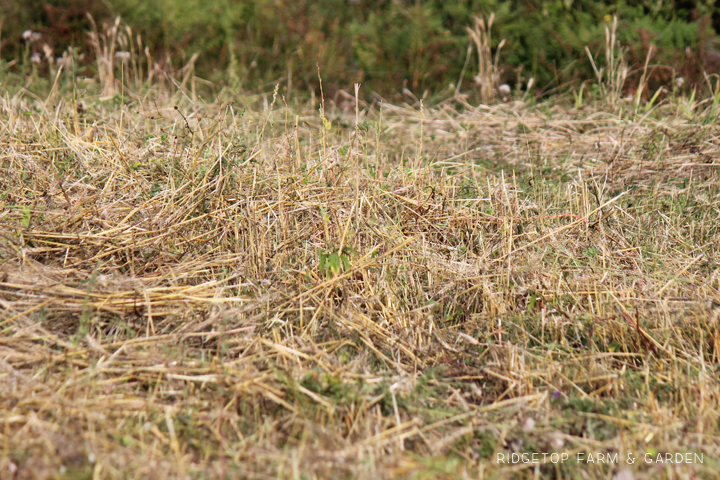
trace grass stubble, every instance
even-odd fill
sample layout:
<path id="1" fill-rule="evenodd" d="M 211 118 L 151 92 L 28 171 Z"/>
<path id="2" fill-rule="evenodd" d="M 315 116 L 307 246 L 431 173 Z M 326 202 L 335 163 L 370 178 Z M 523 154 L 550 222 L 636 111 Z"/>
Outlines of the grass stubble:
<path id="1" fill-rule="evenodd" d="M 157 88 L 100 100 L 99 92 L 54 90 L 46 99 L 21 89 L 1 99 L 0 216 L 0 478 L 588 478 L 719 478 L 720 234 L 720 136 L 712 103 L 672 97 L 643 114 L 598 104 L 574 108 L 563 98 L 532 106 L 517 101 L 477 107 L 456 98 L 430 106 L 361 102 L 346 112 L 329 101 L 288 104 L 276 93 L 205 101 L 176 84 L 174 90 Z M 564 463 L 501 464 L 497 458 L 515 452 L 568 453 Z M 645 452 L 702 454 L 703 463 L 645 463 Z M 618 455 L 619 463 L 577 462 L 577 453 Z M 627 466 L 628 452 L 639 460 Z"/>

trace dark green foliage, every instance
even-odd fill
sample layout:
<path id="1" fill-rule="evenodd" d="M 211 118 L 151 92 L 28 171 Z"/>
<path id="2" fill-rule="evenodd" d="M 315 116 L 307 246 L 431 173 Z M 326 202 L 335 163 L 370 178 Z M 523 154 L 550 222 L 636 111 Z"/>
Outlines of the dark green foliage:
<path id="1" fill-rule="evenodd" d="M 525 1 L 470 0 L 449 2 L 437 0 L 398 1 L 344 0 L 219 0 L 210 2 L 198 0 L 116 0 L 108 3 L 85 0 L 34 0 L 23 2 L 0 0 L 0 13 L 3 23 L 2 57 L 8 62 L 27 54 L 22 32 L 28 29 L 41 33 L 43 38 L 28 47 L 41 53 L 46 42 L 58 57 L 71 44 L 89 53 L 86 32 L 91 28 L 85 12 L 92 14 L 100 25 L 120 15 L 164 68 L 182 66 L 195 51 L 201 53 L 197 66 L 198 75 L 249 90 L 268 89 L 279 83 L 287 90 L 312 88 L 319 90 L 317 79 L 318 64 L 328 93 L 350 88 L 354 82 L 363 82 L 365 91 L 396 93 L 404 86 L 420 95 L 427 89 L 438 92 L 458 82 L 464 63 L 470 61 L 462 83 L 468 89 L 477 70 L 477 54 L 466 55 L 470 42 L 466 29 L 477 15 L 496 14 L 491 37 L 494 51 L 502 39 L 507 40 L 500 54 L 501 82 L 521 87 L 532 77 L 543 93 L 595 77 L 585 49 L 586 45 L 601 65 L 604 61 L 605 33 L 612 15 L 619 16 L 618 42 L 625 47 L 631 71 L 626 90 L 635 89 L 649 48 L 656 52 L 650 64 L 671 66 L 654 69 L 649 78 L 650 91 L 673 80 L 673 76 L 684 76 L 687 86 L 703 80 L 702 71 L 715 72 L 720 64 L 720 55 L 715 52 L 715 27 L 720 21 L 720 11 L 710 2 L 589 1 L 585 0 Z M 95 62 L 88 62 L 84 67 L 95 68 Z"/>

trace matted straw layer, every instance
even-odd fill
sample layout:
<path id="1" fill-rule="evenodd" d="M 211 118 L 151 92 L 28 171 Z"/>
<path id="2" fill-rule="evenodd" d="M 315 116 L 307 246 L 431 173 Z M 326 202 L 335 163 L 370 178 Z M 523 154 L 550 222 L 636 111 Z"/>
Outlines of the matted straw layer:
<path id="1" fill-rule="evenodd" d="M 533 108 L 517 103 L 484 108 L 447 102 L 432 108 L 363 103 L 352 118 L 328 106 L 322 121 L 314 105 L 288 107 L 261 95 L 231 103 L 206 104 L 153 91 L 116 106 L 87 98 L 81 110 L 70 95 L 41 103 L 20 95 L 2 98 L 0 178 L 0 402 L 3 411 L 1 478 L 463 478 L 556 477 L 607 478 L 617 473 L 648 478 L 718 478 L 718 320 L 720 316 L 718 229 L 720 225 L 718 128 L 700 104 L 669 103 L 645 116 L 570 109 L 558 102 Z M 639 461 L 635 465 L 577 462 L 577 453 L 688 453 L 704 455 L 704 463 L 662 464 Z M 562 464 L 498 464 L 498 453 L 565 452 L 573 459 Z"/>

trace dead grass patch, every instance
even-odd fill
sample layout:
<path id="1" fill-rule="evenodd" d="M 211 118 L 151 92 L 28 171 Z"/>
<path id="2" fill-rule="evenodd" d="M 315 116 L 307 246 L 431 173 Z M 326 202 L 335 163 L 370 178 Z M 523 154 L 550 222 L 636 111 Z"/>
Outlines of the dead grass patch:
<path id="1" fill-rule="evenodd" d="M 2 97 L 0 177 L 0 400 L 3 410 L 1 478 L 531 478 L 607 478 L 628 467 L 640 478 L 718 478 L 718 373 L 720 300 L 718 243 L 720 222 L 718 129 L 703 106 L 673 99 L 644 116 L 590 107 L 577 111 L 558 101 L 532 107 L 515 102 L 486 108 L 447 102 L 430 108 L 372 103 L 347 116 L 328 103 L 323 123 L 314 104 L 287 106 L 267 95 L 210 104 L 155 89 L 117 105 L 86 93 L 79 111 L 73 96 L 59 93 L 48 103 L 22 93 Z M 585 464 L 501 465 L 498 452 L 577 452 L 636 453 L 691 452 L 704 455 L 703 464 Z"/>

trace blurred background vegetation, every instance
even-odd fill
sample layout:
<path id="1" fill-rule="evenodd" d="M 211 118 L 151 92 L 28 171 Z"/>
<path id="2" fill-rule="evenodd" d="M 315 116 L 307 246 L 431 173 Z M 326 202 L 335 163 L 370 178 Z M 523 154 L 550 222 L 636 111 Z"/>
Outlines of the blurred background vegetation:
<path id="1" fill-rule="evenodd" d="M 351 91 L 354 82 L 362 82 L 364 92 L 374 91 L 391 97 L 406 88 L 418 96 L 454 88 L 462 76 L 462 89 L 470 91 L 478 68 L 477 53 L 467 51 L 472 43 L 467 31 L 476 16 L 496 15 L 492 31 L 493 52 L 504 39 L 499 62 L 502 82 L 519 89 L 533 77 L 534 93 L 551 94 L 596 78 L 585 47 L 599 60 L 605 55 L 605 32 L 614 14 L 620 19 L 617 38 L 630 68 L 627 89 L 637 84 L 650 47 L 653 51 L 649 90 L 683 77 L 685 88 L 708 84 L 705 74 L 717 73 L 720 62 L 717 31 L 720 26 L 720 11 L 713 0 L 686 1 L 490 0 L 129 0 L 0 0 L 2 31 L 1 55 L 5 71 L 20 71 L 28 59 L 59 57 L 72 46 L 79 75 L 94 76 L 99 65 L 91 59 L 92 47 L 88 33 L 93 28 L 87 14 L 92 15 L 100 31 L 120 16 L 131 44 L 118 46 L 157 64 L 159 69 L 179 69 L 197 52 L 196 76 L 241 90 L 267 92 L 279 84 L 282 93 L 318 91 L 316 63 L 320 65 L 326 95 L 342 90 Z M 40 34 L 31 44 L 22 35 L 27 29 Z M 51 73 L 52 67 L 35 69 L 39 75 Z"/>

